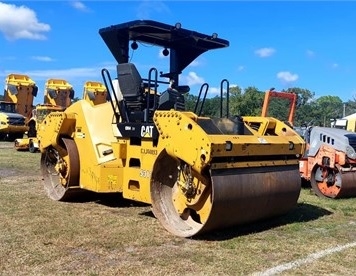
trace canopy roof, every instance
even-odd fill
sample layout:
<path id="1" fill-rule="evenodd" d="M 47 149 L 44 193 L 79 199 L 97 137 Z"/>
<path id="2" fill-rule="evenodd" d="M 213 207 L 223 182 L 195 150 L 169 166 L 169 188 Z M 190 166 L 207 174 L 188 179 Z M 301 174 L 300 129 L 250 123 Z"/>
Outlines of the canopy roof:
<path id="1" fill-rule="evenodd" d="M 217 38 L 217 34 L 211 34 L 209 35 L 182 28 L 179 23 L 174 26 L 150 20 L 137 20 L 110 26 L 99 30 L 99 33 L 118 63 L 127 63 L 129 59 L 129 42 L 134 41 L 146 43 L 169 49 L 170 49 L 170 72 L 165 76 L 169 77 L 172 76 L 176 77 L 193 61 L 201 54 L 209 50 L 223 48 L 229 46 L 229 42 L 223 39 Z"/>

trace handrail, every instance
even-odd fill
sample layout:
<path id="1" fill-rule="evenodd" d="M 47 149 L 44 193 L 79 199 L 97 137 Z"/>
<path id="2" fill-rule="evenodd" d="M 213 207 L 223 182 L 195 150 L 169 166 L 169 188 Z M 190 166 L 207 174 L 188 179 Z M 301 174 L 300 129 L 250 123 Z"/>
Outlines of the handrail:
<path id="1" fill-rule="evenodd" d="M 201 115 L 203 107 L 206 97 L 209 87 L 209 84 L 208 83 L 204 83 L 201 87 L 199 92 L 195 107 L 194 109 L 194 113 L 198 115 L 199 116 Z M 205 87 L 205 91 L 203 99 L 201 103 L 200 110 L 198 114 L 197 112 L 198 104 L 199 104 L 201 96 L 202 91 L 203 93 L 203 88 Z"/>
<path id="2" fill-rule="evenodd" d="M 152 82 L 151 76 L 153 72 L 155 73 L 154 78 L 154 100 L 152 109 L 156 107 L 157 84 L 158 76 L 158 71 L 156 68 L 152 68 L 149 70 L 148 83 L 148 89 L 146 97 L 147 106 L 146 107 L 145 122 L 148 122 L 150 106 L 150 102 L 151 86 L 151 80 Z"/>
<path id="3" fill-rule="evenodd" d="M 128 117 L 126 113 L 123 109 L 124 109 L 120 103 L 115 92 L 115 90 L 113 86 L 111 77 L 109 71 L 105 68 L 104 67 L 101 71 L 102 79 L 103 77 L 104 84 L 108 93 L 108 95 L 107 95 L 111 104 L 115 117 L 117 122 L 119 122 L 121 116 L 123 122 L 128 122 Z M 116 110 L 110 91 L 114 92 L 112 93 L 113 95 L 120 114 L 117 113 Z M 107 82 L 107 78 L 109 80 L 110 84 L 110 88 Z M 106 73 L 106 77 L 105 75 Z"/>
<path id="4" fill-rule="evenodd" d="M 229 81 L 227 79 L 223 79 L 220 84 L 220 94 L 221 98 L 220 101 L 220 118 L 224 117 L 223 116 L 223 84 L 226 83 L 226 114 L 226 118 L 230 117 L 229 116 Z"/>

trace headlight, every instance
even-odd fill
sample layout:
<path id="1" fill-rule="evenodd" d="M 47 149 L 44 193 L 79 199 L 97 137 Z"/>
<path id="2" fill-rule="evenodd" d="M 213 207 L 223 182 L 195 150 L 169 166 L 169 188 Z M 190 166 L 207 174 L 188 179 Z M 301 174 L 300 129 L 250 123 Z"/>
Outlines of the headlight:
<path id="1" fill-rule="evenodd" d="M 346 154 L 349 158 L 354 159 L 356 159 L 356 154 L 354 148 L 353 148 L 349 145 L 347 145 L 346 148 Z"/>

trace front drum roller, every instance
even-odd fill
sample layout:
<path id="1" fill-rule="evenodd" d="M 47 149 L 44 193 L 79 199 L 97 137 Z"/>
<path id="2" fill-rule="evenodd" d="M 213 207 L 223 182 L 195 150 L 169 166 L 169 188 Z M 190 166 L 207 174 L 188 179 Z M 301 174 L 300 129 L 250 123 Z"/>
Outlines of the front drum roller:
<path id="1" fill-rule="evenodd" d="M 71 199 L 81 191 L 78 186 L 79 184 L 79 154 L 74 140 L 66 138 L 62 138 L 63 145 L 58 150 L 51 146 L 45 149 L 45 150 L 41 155 L 41 168 L 44 181 L 44 188 L 49 198 L 58 201 L 65 201 Z"/>
<path id="2" fill-rule="evenodd" d="M 331 168 L 326 166 L 322 166 L 316 165 L 312 170 L 310 182 L 311 182 L 311 186 L 315 194 L 321 197 L 332 198 L 332 199 L 353 197 L 356 196 L 356 171 L 343 171 L 340 166 L 336 166 L 335 168 Z"/>
<path id="3" fill-rule="evenodd" d="M 202 175 L 197 174 L 183 162 L 170 157 L 167 153 L 163 152 L 158 158 L 154 166 L 151 183 L 151 191 L 152 209 L 155 216 L 168 231 L 175 235 L 182 237 L 190 237 L 216 229 L 248 223 L 286 213 L 296 205 L 301 189 L 301 182 L 298 165 L 293 166 L 263 167 L 252 169 L 242 169 L 208 170 Z"/>

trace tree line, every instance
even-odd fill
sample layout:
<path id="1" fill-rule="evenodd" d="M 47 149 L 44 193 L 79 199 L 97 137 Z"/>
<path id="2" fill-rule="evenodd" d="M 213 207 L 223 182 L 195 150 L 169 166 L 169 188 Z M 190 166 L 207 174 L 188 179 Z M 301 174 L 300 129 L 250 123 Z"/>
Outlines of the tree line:
<path id="1" fill-rule="evenodd" d="M 294 126 L 299 126 L 313 122 L 313 125 L 326 126 L 330 126 L 330 121 L 356 112 L 356 99 L 348 100 L 348 102 L 344 102 L 337 96 L 322 96 L 315 99 L 315 93 L 307 89 L 296 87 L 281 91 L 286 92 L 292 92 L 297 94 L 298 98 L 294 122 Z M 259 116 L 261 115 L 265 92 L 259 90 L 255 87 L 247 87 L 244 91 L 238 86 L 230 87 L 229 100 L 229 115 L 254 116 Z M 268 116 L 276 118 L 283 121 L 287 120 L 289 109 L 289 100 L 280 98 L 273 98 L 270 102 L 268 112 Z M 221 108 L 220 94 L 214 97 L 205 99 L 202 111 L 202 116 L 219 116 Z M 189 93 L 186 97 L 186 106 L 188 110 L 193 111 L 195 107 L 198 97 Z M 223 114 L 226 114 L 226 104 L 223 100 Z"/>
<path id="2" fill-rule="evenodd" d="M 349 115 L 356 112 L 356 98 L 344 102 L 337 96 L 328 95 L 315 98 L 315 93 L 307 89 L 296 87 L 281 91 L 286 92 L 292 92 L 298 94 L 298 100 L 294 122 L 294 126 L 300 126 L 308 123 L 313 122 L 313 125 L 330 126 L 331 119 L 342 118 L 344 114 Z M 229 89 L 229 115 L 254 116 L 260 116 L 262 111 L 263 102 L 265 93 L 252 86 L 247 88 L 243 92 L 240 87 L 234 86 Z M 278 98 L 274 98 L 270 103 L 268 115 L 284 121 L 288 118 L 289 104 L 288 100 Z M 221 105 L 220 94 L 214 97 L 206 98 L 203 105 L 201 115 L 211 117 L 216 117 L 220 115 Z M 190 111 L 194 111 L 198 97 L 190 93 L 185 95 L 186 105 L 186 109 Z M 226 100 L 223 101 L 223 114 L 226 114 Z M 200 104 L 196 109 L 200 112 Z M 0 100 L 3 100 L 3 95 L 0 95 Z M 225 92 L 224 97 L 226 99 L 226 93 Z"/>

